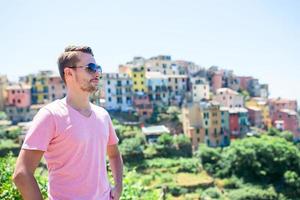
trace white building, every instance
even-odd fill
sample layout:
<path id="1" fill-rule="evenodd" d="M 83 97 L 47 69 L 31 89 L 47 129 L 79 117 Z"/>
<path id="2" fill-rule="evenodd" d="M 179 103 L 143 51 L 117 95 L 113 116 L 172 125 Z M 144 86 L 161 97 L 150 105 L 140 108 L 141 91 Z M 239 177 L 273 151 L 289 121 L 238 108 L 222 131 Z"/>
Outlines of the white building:
<path id="1" fill-rule="evenodd" d="M 209 88 L 210 90 L 209 83 L 204 79 L 206 78 L 197 77 L 193 77 L 190 79 L 192 86 L 191 84 L 192 90 L 191 88 L 192 96 L 192 101 L 195 102 L 199 102 L 204 99 L 207 100 L 209 99 L 209 95 L 210 93 Z"/>
<path id="2" fill-rule="evenodd" d="M 108 74 L 103 74 L 103 88 L 105 95 L 105 108 L 109 110 L 118 110 L 125 111 L 132 110 L 132 82 L 128 74 L 110 73 L 106 73 Z"/>
<path id="3" fill-rule="evenodd" d="M 146 72 L 146 74 L 145 76 L 147 81 L 148 93 L 150 101 L 152 101 L 156 104 L 167 104 L 168 102 L 169 95 L 168 90 L 168 80 L 166 75 L 164 75 L 160 72 Z"/>
<path id="4" fill-rule="evenodd" d="M 231 108 L 240 108 L 244 107 L 244 100 L 242 95 L 241 95 L 237 92 L 231 89 L 227 88 L 221 88 L 216 91 L 216 94 L 213 99 L 214 100 L 218 102 L 223 106 Z"/>

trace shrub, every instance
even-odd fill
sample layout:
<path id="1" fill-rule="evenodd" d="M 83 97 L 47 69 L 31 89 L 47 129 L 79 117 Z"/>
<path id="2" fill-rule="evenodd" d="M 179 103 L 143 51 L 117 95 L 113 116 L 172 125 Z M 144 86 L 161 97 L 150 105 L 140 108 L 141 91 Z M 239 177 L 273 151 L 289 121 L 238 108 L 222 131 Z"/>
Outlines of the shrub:
<path id="1" fill-rule="evenodd" d="M 231 191 L 228 195 L 229 199 L 240 200 L 277 200 L 278 198 L 278 196 L 275 191 L 274 188 L 271 187 L 267 189 L 264 189 L 252 187 L 246 187 L 244 188 L 243 188 Z"/>

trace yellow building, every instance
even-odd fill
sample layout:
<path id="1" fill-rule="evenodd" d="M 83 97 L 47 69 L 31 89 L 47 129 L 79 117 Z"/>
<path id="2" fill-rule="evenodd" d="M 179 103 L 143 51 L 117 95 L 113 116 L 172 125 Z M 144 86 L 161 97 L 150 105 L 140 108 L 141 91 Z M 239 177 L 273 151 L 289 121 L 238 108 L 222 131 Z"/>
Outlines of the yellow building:
<path id="1" fill-rule="evenodd" d="M 133 84 L 133 91 L 136 92 L 148 92 L 148 89 L 146 84 L 145 71 L 144 67 L 140 67 L 138 68 L 136 67 L 132 69 L 131 76 Z"/>
<path id="2" fill-rule="evenodd" d="M 270 128 L 272 126 L 271 119 L 269 113 L 269 107 L 267 103 L 263 98 L 255 97 L 247 101 L 245 104 L 246 107 L 250 107 L 260 109 L 262 111 L 263 123 L 266 128 Z"/>
<path id="3" fill-rule="evenodd" d="M 227 138 L 226 142 L 222 134 L 221 127 L 221 116 L 220 105 L 216 102 L 201 102 L 200 104 L 196 103 L 183 106 L 182 111 L 182 119 L 184 134 L 188 136 L 191 140 L 192 145 L 194 150 L 196 150 L 200 143 L 204 143 L 208 145 L 213 147 L 220 146 L 226 146 L 228 138 Z"/>
<path id="4" fill-rule="evenodd" d="M 182 107 L 182 120 L 183 130 L 185 135 L 190 138 L 192 145 L 193 149 L 196 150 L 199 144 L 204 142 L 204 136 L 203 132 L 201 135 L 200 133 L 202 126 L 202 117 L 199 104 L 189 104 Z"/>
<path id="5" fill-rule="evenodd" d="M 200 104 L 201 113 L 203 121 L 204 141 L 208 146 L 215 146 L 213 147 L 219 146 L 223 144 L 221 132 L 221 117 L 220 104 L 216 102 L 210 101 L 212 102 L 204 102 Z"/>

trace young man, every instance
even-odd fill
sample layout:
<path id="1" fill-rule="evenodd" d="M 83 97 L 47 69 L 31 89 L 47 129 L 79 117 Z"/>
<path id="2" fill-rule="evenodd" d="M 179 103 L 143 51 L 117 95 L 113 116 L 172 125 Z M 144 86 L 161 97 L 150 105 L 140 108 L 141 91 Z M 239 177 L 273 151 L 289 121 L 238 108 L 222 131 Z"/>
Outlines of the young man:
<path id="1" fill-rule="evenodd" d="M 117 146 L 118 140 L 109 115 L 104 109 L 89 102 L 89 98 L 90 94 L 98 90 L 98 84 L 102 71 L 100 66 L 96 64 L 91 48 L 84 46 L 71 46 L 66 48 L 64 53 L 58 59 L 59 72 L 67 87 L 67 95 L 64 99 L 57 100 L 47 105 L 40 110 L 35 117 L 26 137 L 17 160 L 13 180 L 25 200 L 41 200 L 42 196 L 37 183 L 34 177 L 34 172 L 44 154 L 49 173 L 49 178 L 48 195 L 50 200 L 100 200 L 119 199 L 122 191 L 123 162 Z M 110 166 L 113 175 L 115 187 L 111 187 L 107 178 L 106 161 L 106 155 L 108 155 Z"/>

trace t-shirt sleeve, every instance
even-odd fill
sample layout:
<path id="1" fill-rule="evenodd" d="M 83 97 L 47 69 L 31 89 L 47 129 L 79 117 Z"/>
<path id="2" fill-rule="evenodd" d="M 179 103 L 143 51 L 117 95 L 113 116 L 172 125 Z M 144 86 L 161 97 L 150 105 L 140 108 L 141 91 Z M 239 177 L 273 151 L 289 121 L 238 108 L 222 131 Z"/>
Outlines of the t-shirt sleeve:
<path id="1" fill-rule="evenodd" d="M 22 149 L 37 150 L 46 151 L 48 147 L 48 146 L 55 134 L 55 125 L 53 116 L 50 112 L 50 111 L 45 108 L 41 108 L 35 116 L 25 137 L 24 144 L 23 142 Z"/>
<path id="2" fill-rule="evenodd" d="M 109 131 L 109 134 L 108 145 L 112 145 L 117 144 L 119 140 L 117 136 L 110 117 L 108 114 Z"/>

